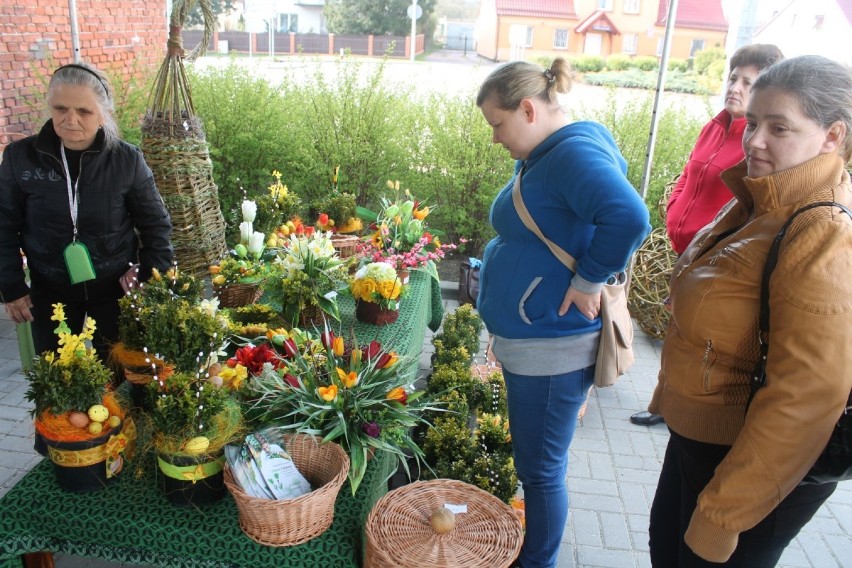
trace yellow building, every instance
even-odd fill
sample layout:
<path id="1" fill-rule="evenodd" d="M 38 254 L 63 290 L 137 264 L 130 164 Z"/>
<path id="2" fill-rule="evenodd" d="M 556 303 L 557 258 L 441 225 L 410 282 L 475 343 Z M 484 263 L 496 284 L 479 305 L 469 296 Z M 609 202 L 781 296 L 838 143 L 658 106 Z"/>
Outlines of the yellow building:
<path id="1" fill-rule="evenodd" d="M 621 53 L 631 56 L 661 56 L 668 9 L 668 0 L 482 0 L 476 29 L 478 54 L 491 60 L 503 61 L 572 54 L 582 54 L 606 56 Z M 722 11 L 721 0 L 679 0 L 670 54 L 672 58 L 688 59 L 703 48 L 724 47 L 728 24 Z"/>

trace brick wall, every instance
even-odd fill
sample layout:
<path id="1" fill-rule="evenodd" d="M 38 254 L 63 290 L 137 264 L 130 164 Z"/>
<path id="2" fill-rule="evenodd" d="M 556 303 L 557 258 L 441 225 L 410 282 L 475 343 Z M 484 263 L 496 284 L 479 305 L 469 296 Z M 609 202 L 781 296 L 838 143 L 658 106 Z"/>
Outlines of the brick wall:
<path id="1" fill-rule="evenodd" d="M 57 66 L 74 61 L 69 0 L 4 0 L 0 6 L 0 152 L 11 142 L 37 132 L 47 117 L 44 95 L 46 81 Z M 131 75 L 138 73 L 148 74 L 157 69 L 165 57 L 168 26 L 165 0 L 76 0 L 80 59 L 105 71 L 114 82 L 126 82 Z"/>

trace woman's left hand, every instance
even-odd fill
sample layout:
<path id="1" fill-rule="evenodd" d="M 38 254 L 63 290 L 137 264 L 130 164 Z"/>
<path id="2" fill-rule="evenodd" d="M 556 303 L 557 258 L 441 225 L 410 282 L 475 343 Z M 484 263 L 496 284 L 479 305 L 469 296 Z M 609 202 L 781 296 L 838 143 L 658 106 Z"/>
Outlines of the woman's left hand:
<path id="1" fill-rule="evenodd" d="M 576 306 L 580 313 L 590 320 L 594 319 L 599 315 L 601 300 L 601 293 L 585 294 L 569 286 L 559 310 L 559 316 L 565 315 L 572 304 Z"/>
<path id="2" fill-rule="evenodd" d="M 130 268 L 120 279 L 120 284 L 125 293 L 127 293 L 133 288 L 138 286 L 137 276 L 139 271 L 139 265 L 134 263 Z"/>

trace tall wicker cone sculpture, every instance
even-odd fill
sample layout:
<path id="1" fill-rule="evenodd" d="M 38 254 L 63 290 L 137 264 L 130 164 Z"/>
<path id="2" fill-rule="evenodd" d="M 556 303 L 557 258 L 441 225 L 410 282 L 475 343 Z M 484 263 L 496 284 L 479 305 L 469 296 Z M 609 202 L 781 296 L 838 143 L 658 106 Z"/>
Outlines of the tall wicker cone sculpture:
<path id="1" fill-rule="evenodd" d="M 185 56 L 182 45 L 181 30 L 186 17 L 196 0 L 174 0 L 166 57 L 158 73 L 143 123 L 141 148 L 154 174 L 157 186 L 171 216 L 173 227 L 172 240 L 177 260 L 183 270 L 196 275 L 206 273 L 208 267 L 226 254 L 225 224 L 219 203 L 218 190 L 213 178 L 208 146 L 201 119 L 195 113 L 183 59 L 191 61 L 206 51 L 215 22 L 209 0 L 197 0 L 204 15 L 205 25 L 204 36 L 198 46 Z"/>

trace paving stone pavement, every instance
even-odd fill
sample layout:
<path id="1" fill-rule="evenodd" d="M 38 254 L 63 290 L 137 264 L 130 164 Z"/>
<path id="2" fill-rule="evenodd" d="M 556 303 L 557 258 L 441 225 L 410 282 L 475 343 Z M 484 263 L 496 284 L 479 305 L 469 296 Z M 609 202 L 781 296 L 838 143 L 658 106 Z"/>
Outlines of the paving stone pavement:
<path id="1" fill-rule="evenodd" d="M 571 505 L 570 516 L 564 532 L 557 568 L 642 568 L 650 566 L 647 531 L 650 509 L 668 437 L 665 425 L 646 427 L 630 424 L 629 415 L 647 406 L 656 381 L 661 343 L 637 330 L 634 343 L 637 359 L 633 369 L 612 388 L 592 390 L 587 411 L 572 443 L 567 478 Z M 26 383 L 20 369 L 14 325 L 3 311 L 0 315 L 0 497 L 4 494 L 41 459 L 32 449 L 33 430 L 29 413 L 31 406 L 25 400 Z M 852 568 L 852 482 L 842 485 L 785 551 L 778 565 L 783 568 Z M 57 554 L 57 568 L 134 568 L 128 565 Z M 427 375 L 432 350 L 431 333 L 427 333 L 420 365 L 420 377 Z M 450 311 L 458 306 L 454 299 L 455 283 L 443 282 L 445 310 Z M 487 337 L 482 335 L 483 352 Z"/>

